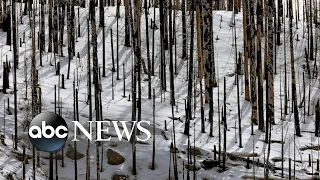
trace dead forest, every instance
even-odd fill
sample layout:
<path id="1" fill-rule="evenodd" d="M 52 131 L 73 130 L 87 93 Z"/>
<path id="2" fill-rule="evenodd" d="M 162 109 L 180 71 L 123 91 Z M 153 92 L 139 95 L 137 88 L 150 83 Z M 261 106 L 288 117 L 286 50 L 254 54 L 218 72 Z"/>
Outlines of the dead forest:
<path id="1" fill-rule="evenodd" d="M 147 179 L 147 173 L 150 179 L 219 179 L 223 178 L 262 179 L 319 179 L 320 85 L 318 56 L 319 0 L 196 0 L 116 0 L 0 0 L 0 52 L 2 72 L 0 86 L 3 111 L 0 115 L 0 157 L 1 176 L 7 179 L 76 179 Z M 128 139 L 124 142 L 69 141 L 61 150 L 51 153 L 43 153 L 34 148 L 26 138 L 29 124 L 33 117 L 46 110 L 59 114 L 67 121 L 90 121 L 115 120 L 150 121 L 151 140 L 144 144 L 135 138 Z M 8 157 L 15 159 L 16 169 L 7 170 Z M 133 127 L 133 137 L 140 136 L 140 132 Z"/>

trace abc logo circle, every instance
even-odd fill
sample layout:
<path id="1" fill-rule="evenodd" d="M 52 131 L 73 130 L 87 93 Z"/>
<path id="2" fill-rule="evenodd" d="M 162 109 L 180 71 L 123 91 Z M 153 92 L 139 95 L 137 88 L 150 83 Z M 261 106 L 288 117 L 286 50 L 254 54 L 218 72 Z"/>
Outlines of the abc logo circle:
<path id="1" fill-rule="evenodd" d="M 67 125 L 65 121 L 62 117 L 57 114 L 49 112 L 44 112 L 46 113 L 41 113 L 34 117 L 29 126 L 29 130 L 28 132 L 30 141 L 36 149 L 46 152 L 52 152 L 57 150 L 61 148 L 65 143 L 68 137 L 68 129 Z"/>

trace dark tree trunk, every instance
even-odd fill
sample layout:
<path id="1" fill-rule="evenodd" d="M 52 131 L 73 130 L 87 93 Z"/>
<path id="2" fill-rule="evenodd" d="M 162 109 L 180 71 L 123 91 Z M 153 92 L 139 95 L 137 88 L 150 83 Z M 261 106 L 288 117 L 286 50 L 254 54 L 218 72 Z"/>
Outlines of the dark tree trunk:
<path id="1" fill-rule="evenodd" d="M 244 62 L 245 80 L 245 100 L 250 101 L 249 92 L 249 86 L 248 69 L 248 35 L 248 31 L 249 29 L 247 25 L 249 24 L 248 21 L 250 19 L 246 17 L 248 17 L 248 13 L 247 9 L 248 5 L 248 1 L 244 0 L 243 1 L 243 7 L 242 5 L 243 13 L 243 28 L 244 46 Z"/>
<path id="2" fill-rule="evenodd" d="M 105 0 L 99 0 L 99 27 L 103 27 L 104 25 L 104 5 L 103 1 Z"/>
<path id="3" fill-rule="evenodd" d="M 319 137 L 319 133 L 320 121 L 320 113 L 319 100 L 318 100 L 316 105 L 315 108 L 315 136 L 318 137 Z"/>
<path id="4" fill-rule="evenodd" d="M 141 12 L 141 1 L 139 0 L 135 0 L 134 3 L 134 25 L 133 29 L 134 53 L 134 70 L 133 93 L 132 104 L 133 102 L 132 111 L 132 120 L 135 121 L 136 119 L 136 103 L 137 105 L 136 98 L 136 89 L 137 79 L 140 80 L 141 51 L 141 34 L 140 30 Z M 136 140 L 135 138 L 136 132 L 136 128 L 134 128 L 133 132 L 133 136 L 134 138 L 131 139 L 132 147 L 132 153 L 133 159 L 132 157 L 133 167 L 132 171 L 133 175 L 137 175 L 136 160 Z M 138 85 L 139 99 L 140 102 L 141 100 L 141 87 L 142 86 Z M 140 103 L 139 101 L 138 106 L 142 105 Z M 138 107 L 140 112 L 141 108 L 142 107 Z M 138 115 L 140 114 L 139 112 Z"/>
<path id="5" fill-rule="evenodd" d="M 6 14 L 7 12 L 5 22 L 6 22 L 5 25 L 7 29 L 7 39 L 6 43 L 7 42 L 6 44 L 10 46 L 11 46 L 11 42 L 12 44 L 11 40 L 12 36 L 11 38 L 11 12 L 10 8 L 8 8 Z M 10 7 L 9 5 L 8 7 Z"/>
<path id="6" fill-rule="evenodd" d="M 60 53 L 62 57 L 63 55 L 63 43 L 64 31 L 64 27 L 65 11 L 65 4 L 62 2 L 60 2 L 59 6 L 59 10 L 61 6 L 61 8 L 59 18 L 59 26 L 60 34 L 59 39 L 60 37 L 59 41 L 60 39 L 59 45 L 60 43 Z"/>
<path id="7" fill-rule="evenodd" d="M 182 14 L 182 39 L 183 43 L 182 52 L 182 59 L 184 59 L 184 61 L 187 57 L 187 38 L 186 23 L 186 18 L 185 5 L 185 1 L 187 0 L 182 0 L 181 8 Z"/>
<path id="8" fill-rule="evenodd" d="M 257 125 L 258 123 L 257 109 L 257 105 L 256 80 L 256 70 L 257 66 L 255 52 L 256 45 L 256 41 L 255 36 L 256 38 L 255 29 L 255 25 L 254 8 L 255 4 L 253 0 L 251 0 L 250 3 L 250 34 L 251 43 L 250 46 L 250 68 L 251 74 L 250 72 L 251 88 L 251 95 L 252 111 L 251 120 L 253 124 Z"/>
<path id="9" fill-rule="evenodd" d="M 87 49 L 88 53 L 87 65 L 88 71 L 88 84 L 87 82 L 88 88 L 88 93 L 89 111 L 89 120 L 92 120 L 92 104 L 91 81 L 91 70 L 90 63 L 91 65 L 90 56 L 90 40 L 89 36 L 90 32 L 89 23 L 89 19 L 87 19 L 87 31 L 88 41 L 87 39 L 88 51 Z M 88 141 L 86 153 L 86 180 L 90 180 L 91 169 L 90 168 L 90 141 L 88 138 Z"/>
<path id="10" fill-rule="evenodd" d="M 188 69 L 189 67 L 188 80 L 188 88 L 187 105 L 187 120 L 189 121 L 193 119 L 192 116 L 192 99 L 193 93 L 192 95 L 193 81 L 193 68 L 194 70 L 193 63 L 193 57 L 194 35 L 194 11 L 192 11 L 191 14 L 190 19 L 191 17 L 191 29 L 190 46 L 189 62 Z M 190 5 L 191 7 L 192 8 L 193 8 L 194 2 L 193 4 L 193 0 Z"/>
<path id="11" fill-rule="evenodd" d="M 54 38 L 53 36 L 54 48 L 54 53 L 58 54 L 59 53 L 58 50 L 58 3 L 56 2 L 54 2 L 54 16 L 53 14 L 54 20 L 53 24 L 54 26 L 54 32 L 53 34 Z"/>
<path id="12" fill-rule="evenodd" d="M 205 133 L 205 127 L 204 112 L 203 93 L 202 81 L 203 77 L 203 64 L 202 55 L 203 57 L 202 50 L 202 32 L 201 27 L 202 5 L 201 3 L 197 3 L 196 5 L 196 9 L 197 33 L 197 44 L 198 62 L 198 75 L 200 87 L 200 102 L 201 110 L 200 108 L 201 114 L 201 132 L 204 133 Z"/>
<path id="13" fill-rule="evenodd" d="M 75 55 L 75 17 L 74 0 L 71 0 L 71 9 L 70 24 L 71 30 L 70 28 L 71 44 L 71 52 L 70 55 L 71 53 L 71 58 L 72 60 Z"/>
<path id="14" fill-rule="evenodd" d="M 294 112 L 295 126 L 296 134 L 297 136 L 301 136 L 299 120 L 299 117 L 297 103 L 296 86 L 295 72 L 294 61 L 293 43 L 293 39 L 292 28 L 293 27 L 292 22 L 293 17 L 292 6 L 292 0 L 289 0 L 289 6 L 290 16 L 289 20 L 290 26 L 289 24 L 290 30 L 290 45 L 291 63 L 292 83 L 292 97 Z"/>
<path id="15" fill-rule="evenodd" d="M 130 13 L 129 0 L 124 0 L 125 6 L 125 46 L 129 47 L 131 46 L 130 43 L 130 26 L 131 22 L 130 24 L 132 17 L 131 18 Z"/>
<path id="16" fill-rule="evenodd" d="M 98 63 L 97 44 L 97 36 L 96 27 L 95 8 L 95 4 L 94 0 L 91 0 L 90 2 L 91 26 L 91 30 L 93 50 L 93 55 L 92 53 L 93 59 L 93 76 L 94 82 L 95 96 L 94 94 L 95 100 L 95 109 L 96 115 L 95 117 L 96 121 L 100 121 L 100 117 L 99 94 L 99 83 L 98 76 L 99 70 Z M 96 145 L 96 162 L 97 176 L 97 180 L 100 180 L 100 168 L 99 147 L 100 143 L 97 142 Z"/>
<path id="17" fill-rule="evenodd" d="M 146 31 L 146 38 L 147 54 L 148 71 L 148 99 L 151 99 L 151 69 L 150 51 L 149 46 L 149 34 L 148 19 L 148 15 L 147 0 L 144 0 L 144 5 L 145 15 Z M 171 12 L 170 10 L 170 14 L 171 16 Z M 170 32 L 171 34 L 171 29 Z M 171 51 L 172 53 L 172 48 Z M 172 56 L 171 54 L 170 56 Z M 171 57 L 170 58 L 171 60 Z M 171 64 L 170 65 L 171 67 Z"/>
<path id="18" fill-rule="evenodd" d="M 44 13 L 45 0 L 40 0 L 41 2 L 41 10 L 40 14 L 41 18 L 40 31 L 40 48 L 41 54 L 44 50 L 45 52 L 45 11 Z"/>
<path id="19" fill-rule="evenodd" d="M 263 76 L 262 65 L 261 46 L 261 38 L 263 17 L 262 3 L 263 1 L 262 0 L 258 0 L 257 5 L 256 13 L 257 15 L 257 57 L 257 64 L 258 84 L 258 112 L 259 126 L 259 130 L 264 131 L 264 120 L 263 93 Z"/>
<path id="20" fill-rule="evenodd" d="M 49 39 L 48 39 L 49 41 L 48 52 L 52 52 L 52 46 L 53 34 L 52 29 L 53 31 L 52 24 L 52 10 L 53 0 L 49 0 L 49 10 L 48 19 Z"/>

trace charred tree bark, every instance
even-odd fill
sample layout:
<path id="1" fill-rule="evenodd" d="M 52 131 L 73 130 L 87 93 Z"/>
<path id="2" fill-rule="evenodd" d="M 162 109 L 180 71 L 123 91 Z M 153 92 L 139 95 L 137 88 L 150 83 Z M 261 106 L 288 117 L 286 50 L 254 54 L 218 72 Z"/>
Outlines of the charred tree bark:
<path id="1" fill-rule="evenodd" d="M 309 50 L 309 56 L 310 60 L 314 60 L 314 52 L 313 47 L 314 49 L 313 42 L 313 27 L 312 23 L 313 25 L 312 21 L 313 22 L 312 18 L 313 20 L 312 16 L 313 18 L 312 9 L 312 0 L 310 0 L 309 5 L 309 11 L 310 9 L 309 16 L 309 26 L 308 28 L 310 29 L 309 40 L 310 38 L 309 43 L 310 44 L 309 47 L 310 47 Z M 311 74 L 309 74 L 310 79 L 311 78 Z"/>
<path id="2" fill-rule="evenodd" d="M 10 46 L 11 48 L 11 42 L 12 44 L 11 39 L 11 11 L 9 7 L 6 12 L 5 24 L 7 31 L 7 39 L 6 44 Z"/>
<path id="3" fill-rule="evenodd" d="M 71 0 L 71 8 L 70 23 L 70 27 L 71 27 L 70 31 L 72 32 L 70 32 L 71 40 L 70 38 L 71 44 L 71 50 L 70 48 L 71 52 L 71 58 L 72 60 L 75 55 L 75 11 L 74 7 L 75 7 L 74 1 L 76 0 Z"/>
<path id="4" fill-rule="evenodd" d="M 99 27 L 103 27 L 104 25 L 104 5 L 103 1 L 105 0 L 99 0 Z"/>
<path id="5" fill-rule="evenodd" d="M 147 0 L 144 0 L 145 19 L 146 27 L 146 38 L 147 54 L 148 71 L 148 99 L 151 99 L 151 67 L 150 50 L 149 47 L 149 34 L 148 19 L 148 15 Z M 170 55 L 170 62 L 172 59 L 172 46 L 171 44 Z M 172 32 L 172 28 L 170 23 L 170 25 L 171 29 L 170 30 L 170 35 Z M 171 23 L 171 8 L 170 10 L 170 21 Z M 171 63 L 170 66 L 171 68 Z M 170 76 L 171 78 L 171 75 Z"/>
<path id="6" fill-rule="evenodd" d="M 17 150 L 18 148 L 18 132 L 17 125 L 18 127 L 17 116 L 17 79 L 16 72 L 18 68 L 19 59 L 18 54 L 17 43 L 16 36 L 17 38 L 16 17 L 16 9 L 15 4 L 16 6 L 16 0 L 12 0 L 13 5 L 12 6 L 12 19 L 13 39 L 13 54 L 14 72 L 14 122 L 15 126 L 14 133 L 15 131 L 14 149 Z M 9 79 L 8 80 L 9 82 Z M 8 108 L 9 110 L 9 107 Z"/>
<path id="7" fill-rule="evenodd" d="M 49 8 L 48 19 L 49 35 L 49 39 L 48 52 L 52 52 L 52 46 L 53 34 L 52 29 L 53 31 L 52 24 L 52 10 L 53 0 L 49 0 Z"/>
<path id="8" fill-rule="evenodd" d="M 162 1 L 163 3 L 163 22 L 164 32 L 163 36 L 164 34 L 163 38 L 164 37 L 163 41 L 164 45 L 163 46 L 165 50 L 168 50 L 169 48 L 168 30 L 168 1 L 170 0 L 164 0 Z"/>
<path id="9" fill-rule="evenodd" d="M 161 51 L 161 67 L 160 71 L 161 77 L 161 89 L 164 91 L 166 91 L 166 71 L 165 54 L 165 16 L 164 18 L 165 14 L 164 8 L 166 8 L 162 6 L 164 6 L 164 2 L 162 1 L 158 4 L 160 4 L 160 9 L 159 7 L 160 15 L 160 33 Z"/>
<path id="10" fill-rule="evenodd" d="M 254 9 L 255 3 L 251 0 L 250 3 L 250 34 L 251 43 L 250 52 L 250 68 L 251 74 L 250 72 L 251 88 L 251 95 L 252 111 L 251 120 L 253 124 L 258 125 L 257 106 L 257 97 L 256 88 L 257 90 L 256 83 L 256 68 L 257 66 L 255 54 L 256 53 L 255 49 L 256 45 L 255 32 L 255 24 Z"/>
<path id="11" fill-rule="evenodd" d="M 59 26 L 60 34 L 59 39 L 60 37 L 59 41 L 60 47 L 60 55 L 63 56 L 64 56 L 63 53 L 63 41 L 64 31 L 64 27 L 65 11 L 65 5 L 61 0 L 59 4 L 59 9 L 61 8 L 59 16 Z"/>
<path id="12" fill-rule="evenodd" d="M 293 17 L 292 6 L 292 0 L 289 0 L 289 7 L 290 15 L 289 19 L 290 27 L 290 47 L 291 61 L 291 65 L 292 83 L 292 97 L 294 112 L 295 125 L 296 135 L 300 137 L 301 136 L 299 120 L 298 107 L 297 103 L 296 86 L 295 70 L 294 63 L 294 58 L 293 45 L 293 41 L 292 26 L 293 28 L 292 21 Z"/>
<path id="13" fill-rule="evenodd" d="M 198 2 L 196 5 L 196 9 L 197 33 L 197 42 L 198 66 L 198 75 L 200 87 L 200 102 L 201 110 L 200 108 L 201 114 L 201 132 L 204 133 L 205 133 L 205 128 L 204 111 L 203 94 L 202 90 L 203 88 L 202 86 L 203 72 L 202 49 L 202 38 L 201 23 L 200 25 L 201 19 L 201 10 L 202 4 Z"/>
<path id="14" fill-rule="evenodd" d="M 319 137 L 320 120 L 320 111 L 319 100 L 318 100 L 316 105 L 315 108 L 315 136 L 318 137 Z"/>
<path id="15" fill-rule="evenodd" d="M 59 46 L 58 48 L 58 2 L 54 2 L 54 16 L 53 14 L 54 20 L 53 24 L 54 28 L 53 26 L 54 30 L 53 34 L 54 38 L 53 36 L 54 48 L 54 53 L 56 54 L 60 53 L 58 51 Z"/>
<path id="16" fill-rule="evenodd" d="M 99 82 L 98 78 L 99 70 L 98 63 L 97 44 L 97 36 L 96 27 L 95 8 L 95 1 L 93 0 L 90 1 L 91 27 L 92 42 L 93 48 L 93 56 L 92 54 L 93 60 L 93 76 L 94 82 L 95 96 L 94 94 L 95 100 L 95 106 L 96 118 L 95 116 L 96 121 L 100 121 L 100 117 L 99 94 Z M 100 180 L 100 164 L 99 151 L 99 147 L 100 143 L 97 142 L 96 145 L 96 162 L 97 176 L 97 180 Z"/>
<path id="17" fill-rule="evenodd" d="M 191 31 L 190 44 L 190 48 L 189 65 L 188 82 L 188 86 L 187 111 L 187 118 L 189 121 L 194 118 L 192 118 L 192 99 L 193 93 L 192 95 L 193 81 L 193 68 L 194 70 L 193 63 L 193 53 L 194 39 L 193 41 L 194 33 L 194 11 L 192 11 L 191 14 Z M 193 2 L 191 2 L 190 7 L 191 8 L 193 9 Z"/>
<path id="18" fill-rule="evenodd" d="M 274 36 L 273 29 L 273 18 L 272 20 L 273 12 L 273 5 L 274 1 L 272 0 L 268 0 L 268 13 L 267 11 L 268 17 L 268 55 L 267 60 L 266 79 L 267 86 L 266 91 L 266 102 L 267 100 L 266 109 L 266 121 L 267 128 L 266 126 L 265 142 L 269 141 L 269 130 L 272 121 L 274 121 L 274 99 L 273 76 L 273 34 Z"/>
<path id="19" fill-rule="evenodd" d="M 243 3 L 243 8 L 242 6 L 243 12 L 243 28 L 244 46 L 244 61 L 245 79 L 245 100 L 250 101 L 249 90 L 249 86 L 248 69 L 248 34 L 248 22 L 247 16 L 248 18 L 247 6 L 248 8 L 248 2 L 247 0 L 243 0 L 242 5 Z"/>
<path id="20" fill-rule="evenodd" d="M 182 0 L 181 8 L 182 14 L 182 40 L 183 44 L 182 51 L 182 59 L 184 59 L 184 61 L 187 57 L 187 38 L 186 23 L 186 17 L 185 2 L 187 0 Z"/>
<path id="21" fill-rule="evenodd" d="M 134 45 L 134 72 L 133 93 L 133 97 L 132 102 L 133 104 L 132 109 L 133 107 L 132 114 L 132 120 L 135 121 L 136 119 L 136 103 L 137 105 L 136 98 L 136 80 L 141 78 L 140 77 L 139 78 L 140 74 L 141 54 L 141 34 L 140 30 L 141 18 L 141 1 L 139 0 L 134 0 L 134 26 L 133 31 L 134 29 L 133 37 Z M 133 175 L 137 175 L 136 162 L 136 146 L 135 144 L 136 140 L 135 138 L 136 133 L 136 129 L 134 126 L 133 134 L 133 138 L 131 140 L 132 145 L 133 165 L 133 169 L 132 171 Z M 141 96 L 141 87 L 139 84 L 139 96 L 140 96 Z M 141 98 L 139 97 L 139 100 L 141 101 Z M 140 108 L 139 111 L 141 110 Z"/>
<path id="22" fill-rule="evenodd" d="M 263 99 L 263 76 L 262 65 L 261 46 L 261 36 L 262 28 L 261 30 L 263 19 L 263 17 L 262 0 L 258 0 L 257 5 L 256 13 L 257 15 L 257 56 L 257 64 L 258 84 L 258 111 L 259 117 L 258 115 L 259 123 L 259 130 L 264 131 L 264 118 Z"/>
<path id="23" fill-rule="evenodd" d="M 89 37 L 90 32 L 89 23 L 89 19 L 87 19 L 87 29 L 88 43 L 87 41 L 88 49 L 88 60 L 87 64 L 88 68 L 88 93 L 89 111 L 89 119 L 91 122 L 92 118 L 92 107 L 91 84 L 91 70 L 90 63 L 91 65 L 90 58 L 90 42 L 91 44 Z M 91 172 L 90 167 L 90 140 L 88 139 L 86 154 L 86 180 L 90 180 L 91 179 L 90 176 Z"/>
<path id="24" fill-rule="evenodd" d="M 130 43 L 130 24 L 132 23 L 130 23 L 132 19 L 130 15 L 130 10 L 131 12 L 129 5 L 129 0 L 124 0 L 125 6 L 125 46 L 129 47 L 131 46 Z"/>
<path id="25" fill-rule="evenodd" d="M 41 10 L 40 15 L 41 19 L 40 28 L 40 52 L 41 54 L 44 50 L 45 52 L 45 14 L 44 10 L 45 6 L 45 0 L 40 0 L 41 6 Z"/>

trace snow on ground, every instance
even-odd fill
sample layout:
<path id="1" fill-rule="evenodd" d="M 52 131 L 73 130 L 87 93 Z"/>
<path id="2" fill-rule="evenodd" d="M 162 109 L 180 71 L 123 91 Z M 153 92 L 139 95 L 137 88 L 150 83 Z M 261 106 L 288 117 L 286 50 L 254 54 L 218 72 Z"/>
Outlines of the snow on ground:
<path id="1" fill-rule="evenodd" d="M 191 135 L 190 142 L 193 146 L 195 138 L 196 147 L 201 150 L 202 155 L 195 157 L 198 164 L 208 157 L 212 158 L 214 145 L 218 146 L 218 92 L 219 94 L 220 109 L 223 103 L 223 77 L 226 77 L 227 107 L 227 120 L 228 124 L 227 139 L 227 152 L 250 153 L 254 152 L 258 154 L 254 159 L 263 162 L 264 154 L 267 155 L 267 146 L 264 142 L 264 133 L 259 131 L 257 126 L 254 126 L 254 135 L 251 135 L 251 104 L 244 100 L 244 77 L 241 77 L 241 95 L 240 100 L 241 108 L 243 148 L 239 148 L 238 131 L 236 87 L 234 83 L 235 77 L 225 76 L 234 72 L 234 60 L 235 56 L 232 29 L 229 25 L 232 19 L 232 12 L 215 11 L 213 15 L 214 39 L 218 36 L 220 40 L 214 40 L 215 57 L 219 89 L 214 87 L 214 137 L 208 137 L 209 124 L 206 120 L 206 133 L 202 134 L 200 130 L 200 110 L 198 102 L 194 120 L 192 120 L 190 132 L 195 132 L 195 136 Z M 131 109 L 132 102 L 127 100 L 131 90 L 132 49 L 124 46 L 124 7 L 120 6 L 121 16 L 119 20 L 119 47 L 116 46 L 116 7 L 105 7 L 106 31 L 106 77 L 101 78 L 103 91 L 102 100 L 103 118 L 117 120 L 131 120 Z M 165 140 L 161 134 L 164 129 L 164 120 L 168 125 L 168 130 L 164 133 L 171 139 L 172 122 L 171 117 L 170 94 L 167 92 L 161 96 L 159 89 L 159 84 L 160 44 L 159 29 L 155 33 L 155 74 L 152 78 L 152 86 L 156 93 L 155 113 L 156 117 L 156 170 L 150 170 L 152 151 L 152 137 L 147 144 L 137 144 L 137 172 L 136 179 L 142 180 L 159 179 L 167 179 L 170 158 L 169 148 L 171 140 Z M 293 158 L 295 152 L 296 159 L 303 161 L 295 163 L 296 178 L 307 178 L 306 170 L 311 172 L 312 167 L 308 167 L 308 156 L 311 152 L 314 160 L 319 156 L 318 151 L 300 151 L 301 147 L 312 144 L 318 144 L 318 139 L 311 133 L 303 132 L 301 137 L 294 138 L 294 128 L 293 115 L 290 110 L 284 121 L 281 121 L 280 98 L 284 98 L 280 93 L 280 83 L 284 88 L 284 59 L 287 59 L 288 79 L 290 78 L 290 63 L 288 27 L 288 22 L 286 18 L 286 50 L 283 46 L 277 46 L 277 74 L 274 79 L 275 89 L 275 116 L 276 124 L 273 128 L 272 135 L 272 140 L 281 140 L 282 125 L 285 137 L 284 152 L 286 159 L 284 163 L 285 178 L 288 176 L 288 158 Z M 73 117 L 73 94 L 72 90 L 74 74 L 78 74 L 79 82 L 75 84 L 79 90 L 79 105 L 80 121 L 85 127 L 88 119 L 87 90 L 87 25 L 88 9 L 80 8 L 81 37 L 77 37 L 76 48 L 76 53 L 80 52 L 80 62 L 75 57 L 71 63 L 70 79 L 65 81 L 65 89 L 60 89 L 60 98 L 62 102 L 62 116 L 67 122 L 71 130 Z M 23 132 L 23 122 L 31 113 L 25 108 L 30 106 L 30 89 L 28 89 L 28 100 L 25 102 L 25 63 L 27 67 L 27 77 L 30 85 L 30 68 L 31 42 L 29 24 L 29 18 L 25 16 L 21 25 L 19 21 L 19 38 L 26 32 L 26 42 L 19 49 L 20 64 L 17 76 L 18 100 L 19 111 L 18 109 L 19 132 Z M 61 73 L 66 76 L 68 68 L 67 46 L 64 46 L 64 57 L 55 56 L 51 53 L 43 53 L 43 67 L 37 64 L 42 92 L 42 112 L 54 111 L 54 85 L 58 85 L 58 78 L 55 74 L 55 67 L 50 65 L 50 61 L 54 64 L 55 60 L 61 62 Z M 15 159 L 15 155 L 11 153 L 12 147 L 12 135 L 14 131 L 14 116 L 5 114 L 5 119 L 0 126 L 2 133 L 5 125 L 5 142 L 7 146 L 0 146 L 0 179 L 3 179 L 6 173 L 12 172 L 16 174 L 16 178 L 22 178 L 22 163 Z M 182 50 L 181 13 L 177 13 L 177 64 L 179 73 L 175 77 L 175 94 L 179 105 L 175 109 L 175 116 L 185 120 L 184 101 L 187 95 L 187 61 L 180 59 Z M 244 175 L 255 175 L 263 178 L 264 169 L 256 167 L 246 170 L 244 162 L 227 160 L 227 165 L 229 169 L 219 174 L 216 167 L 210 170 L 199 169 L 196 173 L 198 179 L 239 179 Z M 127 159 L 123 164 L 115 166 L 107 164 L 106 153 L 104 151 L 104 170 L 101 174 L 101 179 L 110 179 L 114 173 L 129 175 L 132 179 L 131 173 L 132 167 L 131 144 L 126 141 L 119 142 L 116 138 L 112 138 L 112 142 L 104 143 L 104 150 L 111 148 L 116 150 Z M 298 33 L 300 41 L 294 41 L 296 67 L 298 87 L 298 102 L 301 102 L 302 80 L 302 66 L 305 62 L 303 55 L 307 40 L 302 38 L 302 19 L 298 24 L 299 29 L 293 28 L 295 38 Z M 182 164 L 187 162 L 187 156 L 181 152 L 187 150 L 187 138 L 183 133 L 184 123 L 175 120 L 177 147 L 180 151 L 178 158 L 179 179 L 182 179 L 183 173 Z M 110 29 L 113 28 L 114 57 L 119 50 L 119 80 L 114 80 L 114 99 L 112 99 L 111 69 L 112 67 Z M 152 101 L 147 98 L 148 89 L 146 80 L 142 83 L 142 120 L 152 121 Z M 72 160 L 65 158 L 65 167 L 61 167 L 61 163 L 59 160 L 59 179 L 74 179 L 73 174 L 74 167 Z M 238 51 L 243 51 L 243 40 L 242 13 L 238 13 L 236 17 L 237 45 Z M 314 131 L 314 118 L 312 109 L 312 116 L 306 116 L 303 124 L 303 107 L 299 111 L 302 131 Z M 313 79 L 310 84 L 307 78 L 305 91 L 308 92 L 310 88 L 312 102 L 319 97 L 319 82 Z M 12 59 L 12 53 L 9 46 L 5 46 L 6 33 L 0 32 L 2 62 L 7 55 L 10 62 Z M 41 167 L 37 167 L 37 179 L 47 179 L 49 160 L 41 158 Z M 96 178 L 95 144 L 92 142 L 90 151 L 91 173 L 92 180 Z M 281 157 L 281 143 L 271 143 L 270 160 L 274 157 Z M 145 19 L 142 15 L 141 28 L 142 36 L 142 56 L 146 59 Z M 85 179 L 86 158 L 82 158 L 78 163 L 78 179 Z M 98 54 L 99 64 L 102 68 L 102 28 L 98 27 Z M 85 154 L 87 143 L 84 137 L 77 145 L 78 151 Z M 3 102 L 10 98 L 10 108 L 13 108 L 13 94 L 0 95 Z M 123 74 L 122 63 L 125 67 L 126 97 L 122 97 L 123 93 Z M 156 13 L 156 23 L 159 28 L 159 16 L 157 12 L 150 8 L 150 19 Z M 25 141 L 29 147 L 25 132 L 19 144 L 19 151 L 23 152 L 21 146 Z M 27 178 L 32 176 L 32 160 L 27 166 Z M 67 144 L 74 145 L 71 141 L 74 135 L 70 134 Z M 65 29 L 64 45 L 67 44 L 67 30 Z M 208 118 L 208 104 L 204 115 Z M 149 40 L 152 35 L 152 29 L 149 28 Z M 96 18 L 98 23 L 98 8 L 96 8 Z M 0 109 L 4 109 L 4 104 L 0 102 Z M 4 113 L 0 112 L 0 116 L 4 120 Z M 281 161 L 275 164 L 281 168 Z M 279 175 L 282 171 L 277 171 L 274 175 Z M 314 173 L 317 165 L 313 163 Z M 37 49 L 37 61 L 40 53 Z M 219 24 L 222 16 L 221 29 Z M 93 111 L 93 121 L 96 115 Z M 37 23 L 40 16 L 36 16 Z M 116 143 L 117 147 L 110 147 Z M 28 155 L 33 153 L 27 150 Z M 191 171 L 189 176 L 194 177 Z M 186 177 L 186 169 L 183 176 Z M 12 84 L 9 91 L 13 89 Z M 143 75 L 143 79 L 148 76 Z M 152 43 L 150 39 L 150 48 Z"/>

